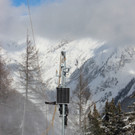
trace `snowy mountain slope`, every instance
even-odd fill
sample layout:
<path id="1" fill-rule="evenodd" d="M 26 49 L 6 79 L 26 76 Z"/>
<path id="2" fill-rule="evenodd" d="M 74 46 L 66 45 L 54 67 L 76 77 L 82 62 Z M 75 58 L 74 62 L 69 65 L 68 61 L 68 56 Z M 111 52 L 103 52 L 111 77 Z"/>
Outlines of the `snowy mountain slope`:
<path id="1" fill-rule="evenodd" d="M 82 66 L 84 77 L 89 82 L 89 86 L 88 87 L 90 88 L 92 95 L 92 100 L 96 102 L 98 102 L 97 106 L 100 111 L 103 108 L 104 104 L 107 99 L 111 100 L 111 99 L 116 97 L 121 90 L 121 89 L 125 88 L 125 87 L 128 83 L 134 76 L 135 60 L 134 62 L 135 56 L 135 52 L 134 47 L 114 48 L 111 49 L 106 47 L 101 46 L 101 48 L 96 49 L 95 48 L 95 53 L 94 57 L 91 58 L 85 62 Z M 71 80 L 69 85 L 71 85 L 71 86 L 76 83 L 78 77 L 77 76 L 76 70 L 71 76 Z M 129 89 L 130 90 L 126 93 L 128 94 L 130 93 L 131 95 L 134 90 L 132 88 L 131 90 Z M 104 49 L 100 49 L 102 48 L 106 48 Z M 121 97 L 121 99 L 123 98 L 125 97 Z M 73 77 L 74 75 L 75 77 L 75 78 Z"/>
<path id="2" fill-rule="evenodd" d="M 46 40 L 39 38 L 38 41 L 37 47 L 40 53 L 40 58 L 43 62 L 44 67 L 43 68 L 43 78 L 46 83 L 48 88 L 51 92 L 49 94 L 53 102 L 55 99 L 55 94 L 54 92 L 57 86 L 57 82 L 58 78 L 56 76 L 56 70 L 59 70 L 60 54 L 61 51 L 66 51 L 67 57 L 67 64 L 70 68 L 69 76 L 68 74 L 67 79 L 67 85 L 71 90 L 71 95 L 75 89 L 78 81 L 78 77 L 80 72 L 80 67 L 81 67 L 85 79 L 88 80 L 88 86 L 92 95 L 90 101 L 89 99 L 88 105 L 93 101 L 97 103 L 98 110 L 102 110 L 104 106 L 106 100 L 109 99 L 109 101 L 119 95 L 119 94 L 127 85 L 134 77 L 135 73 L 135 48 L 130 46 L 119 47 L 115 48 L 109 46 L 104 43 L 97 42 L 90 39 L 84 39 L 73 41 L 67 41 L 55 42 Z M 3 42 L 3 51 L 7 56 L 9 60 L 8 63 L 12 68 L 14 78 L 16 81 L 17 66 L 21 59 L 21 53 L 25 51 L 25 43 L 17 44 L 16 42 L 14 50 L 12 47 L 12 43 L 7 43 L 9 44 Z M 119 98 L 121 101 L 127 96 L 131 95 L 134 91 L 133 87 L 128 90 L 127 94 Z M 51 112 L 48 120 L 51 120 L 52 114 L 52 109 L 48 112 Z M 56 118 L 59 122 L 59 115 L 57 114 Z M 76 60 L 78 61 L 78 65 L 76 65 Z M 74 117 L 68 116 L 72 119 Z M 68 120 L 72 123 L 70 119 Z M 53 127 L 56 128 L 58 127 Z"/>
<path id="3" fill-rule="evenodd" d="M 131 95 L 135 90 L 135 78 L 133 78 L 126 86 L 126 87 L 121 90 L 116 97 L 115 100 L 116 104 L 119 100 L 120 101 L 122 100 L 126 97 L 132 96 Z"/>
<path id="4" fill-rule="evenodd" d="M 44 72 L 43 77 L 44 75 L 44 80 L 48 82 L 49 81 L 48 86 L 50 90 L 54 90 L 56 88 L 57 84 L 55 83 L 57 78 L 56 77 L 56 70 L 59 70 L 60 54 L 60 53 L 62 50 L 66 51 L 67 55 L 67 66 L 71 66 L 69 76 L 71 75 L 73 71 L 75 71 L 77 67 L 75 65 L 76 59 L 79 59 L 79 67 L 88 59 L 93 56 L 94 49 L 102 45 L 101 44 L 100 42 L 94 41 L 90 39 L 86 39 L 75 41 L 69 41 L 53 42 L 46 40 L 44 40 L 40 38 L 40 39 L 36 40 L 38 41 L 37 48 L 39 49 L 40 55 L 40 59 L 42 59 L 44 63 Z M 20 63 L 21 59 L 21 55 L 25 50 L 25 43 L 18 44 L 15 42 L 6 43 L 5 41 L 1 42 L 1 46 L 9 59 L 8 64 L 15 64 Z M 83 44 L 83 48 L 82 46 Z"/>
<path id="5" fill-rule="evenodd" d="M 70 68 L 70 71 L 68 77 L 75 71 L 77 67 L 75 66 L 76 60 L 77 59 L 79 59 L 79 67 L 88 59 L 93 56 L 94 48 L 96 48 L 102 44 L 90 39 L 85 39 L 83 40 L 78 41 L 74 41 L 66 42 L 68 41 L 63 41 L 60 43 L 55 43 L 55 44 L 51 46 L 51 48 L 46 51 L 46 47 L 43 51 L 43 46 L 42 49 L 42 53 L 44 56 L 44 62 L 45 66 L 44 75 L 45 80 L 49 82 L 48 84 L 50 89 L 54 90 L 56 87 L 57 86 L 56 81 L 57 80 L 56 75 L 56 70 L 59 70 L 60 54 L 61 51 L 66 51 L 67 61 L 67 66 L 71 67 Z M 83 43 L 83 48 L 82 46 Z M 40 51 L 40 48 L 39 49 Z"/>
<path id="6" fill-rule="evenodd" d="M 54 96 L 55 97 L 52 90 L 56 91 L 55 90 L 57 86 L 56 80 L 58 80 L 55 73 L 56 73 L 56 69 L 59 70 L 60 54 L 62 50 L 65 50 L 67 53 L 67 65 L 71 66 L 70 71 L 68 78 L 72 72 L 76 70 L 77 67 L 75 65 L 76 59 L 80 58 L 79 59 L 79 63 L 78 68 L 82 64 L 89 58 L 93 56 L 94 49 L 92 48 L 98 48 L 96 47 L 101 46 L 101 43 L 99 43 L 90 39 L 77 41 L 69 41 L 71 42 L 64 41 L 56 43 L 45 41 L 47 40 L 43 40 L 39 39 L 41 40 L 37 43 L 40 43 L 40 47 L 39 45 L 38 48 L 40 53 L 40 57 L 44 62 L 44 66 L 43 77 L 45 82 L 47 82 L 48 88 L 52 91 L 51 94 L 49 94 L 52 99 L 50 100 L 54 101 L 55 100 Z M 3 45 L 2 47 L 5 54 L 8 58 L 9 59 L 7 63 L 12 69 L 12 75 L 14 76 L 14 80 L 16 81 L 18 80 L 16 76 L 18 74 L 17 72 L 18 68 L 17 67 L 19 64 L 21 60 L 21 55 L 25 50 L 25 44 L 20 44 L 16 46 L 14 51 L 13 51 L 9 48 L 12 46 L 12 42 L 10 46 L 9 44 L 11 43 L 3 43 Z M 48 121 L 51 121 L 53 110 L 52 108 L 49 108 Z M 59 115 L 57 112 L 55 124 L 56 123 L 60 122 Z M 69 118 L 70 125 L 73 125 L 71 120 Z M 14 86 L 18 88 L 18 84 L 14 84 Z M 21 45 L 22 49 L 23 50 L 18 49 Z M 54 126 L 55 130 L 59 128 Z M 68 131 L 74 131 L 74 129 L 73 129 Z M 82 49 L 82 44 L 84 45 Z M 69 127 L 67 128 L 71 128 L 73 127 Z M 61 127 L 60 125 L 59 129 Z M 59 134 L 59 133 L 60 132 L 56 133 Z M 71 132 L 69 133 L 72 134 Z"/>
<path id="7" fill-rule="evenodd" d="M 122 108 L 125 112 L 132 111 L 134 110 L 128 107 L 131 106 L 132 106 L 133 102 L 135 102 L 135 97 L 134 99 L 131 95 L 135 92 L 135 78 L 131 79 L 131 80 L 126 86 L 126 87 L 121 90 L 120 91 L 116 97 L 115 99 L 115 103 L 118 103 L 120 100 Z"/>
<path id="8" fill-rule="evenodd" d="M 89 39 L 84 39 L 73 41 L 67 41 L 55 42 L 46 40 L 39 38 L 37 47 L 38 47 L 40 53 L 40 57 L 42 60 L 44 64 L 43 77 L 45 82 L 47 82 L 48 88 L 51 90 L 55 90 L 56 86 L 57 88 L 57 83 L 56 70 L 59 70 L 60 52 L 64 50 L 65 52 L 66 50 L 67 58 L 67 64 L 70 68 L 70 70 L 67 81 L 68 86 L 70 87 L 72 91 L 75 89 L 79 72 L 78 68 L 82 67 L 84 76 L 84 78 L 88 80 L 89 86 L 92 94 L 92 98 L 95 102 L 98 101 L 102 104 L 103 102 L 103 105 L 107 98 L 108 99 L 114 98 L 117 96 L 121 89 L 123 89 L 134 76 L 135 74 L 135 48 L 130 46 L 130 47 L 127 46 L 114 48 L 107 45 L 108 44 L 100 43 L 99 42 Z M 25 43 L 20 44 L 14 43 L 16 42 L 6 43 L 2 42 L 2 47 L 7 54 L 10 60 L 9 64 L 13 66 L 14 68 L 16 64 L 20 62 L 21 58 L 21 53 L 25 51 Z M 74 65 L 76 64 L 76 59 L 78 62 L 78 66 Z M 98 105 L 102 108 L 100 104 Z M 15 72 L 16 72 L 16 68 L 15 68 Z"/>

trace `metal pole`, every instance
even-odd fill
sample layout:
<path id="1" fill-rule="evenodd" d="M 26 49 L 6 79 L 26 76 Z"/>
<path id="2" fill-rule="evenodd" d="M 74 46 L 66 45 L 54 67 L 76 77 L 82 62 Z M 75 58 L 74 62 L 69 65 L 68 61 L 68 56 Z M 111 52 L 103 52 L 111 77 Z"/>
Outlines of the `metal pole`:
<path id="1" fill-rule="evenodd" d="M 63 58 L 62 56 L 64 63 L 63 62 L 64 65 L 62 67 L 62 87 L 65 88 L 66 86 L 65 87 L 66 78 L 66 74 L 64 70 L 66 69 L 66 52 L 63 52 L 62 54 Z M 64 124 L 65 120 L 65 104 L 62 104 L 62 109 L 63 109 L 62 113 L 63 111 L 62 118 L 62 135 L 65 135 L 65 122 Z"/>
<path id="2" fill-rule="evenodd" d="M 63 106 L 63 110 L 62 121 L 62 135 L 65 135 L 65 122 L 64 124 L 65 118 L 65 104 L 61 105 Z"/>

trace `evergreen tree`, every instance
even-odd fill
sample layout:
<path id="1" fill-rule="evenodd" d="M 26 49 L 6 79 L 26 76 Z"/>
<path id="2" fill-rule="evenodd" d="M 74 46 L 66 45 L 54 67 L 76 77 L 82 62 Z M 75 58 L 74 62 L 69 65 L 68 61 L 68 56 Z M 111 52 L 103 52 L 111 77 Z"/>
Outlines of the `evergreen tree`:
<path id="1" fill-rule="evenodd" d="M 119 101 L 117 108 L 115 109 L 117 109 L 117 113 L 120 114 L 122 113 L 121 105 Z"/>
<path id="2" fill-rule="evenodd" d="M 114 106 L 114 101 L 112 98 L 112 100 L 109 104 L 108 101 L 106 102 L 105 109 L 105 115 L 104 113 L 105 116 L 103 120 L 103 124 L 105 133 L 109 135 L 113 135 L 114 134 L 115 126 L 114 128 L 115 123 L 114 125 L 115 122 L 114 115 L 115 106 L 114 108 L 115 104 Z"/>
<path id="3" fill-rule="evenodd" d="M 127 128 L 126 129 L 127 133 L 126 131 L 127 135 L 129 133 L 131 133 L 131 135 L 134 135 L 135 131 L 135 102 L 132 102 L 134 103 L 130 106 L 128 107 L 132 109 L 132 111 L 127 113 L 125 113 L 126 118 L 128 119 L 126 125 L 126 127 L 129 127 Z M 135 98 L 133 95 L 132 98 Z"/>
<path id="4" fill-rule="evenodd" d="M 104 135 L 103 129 L 101 127 L 101 119 L 99 114 L 96 108 L 96 104 L 95 103 L 93 110 L 93 114 L 91 114 L 91 111 L 88 115 L 88 119 L 89 121 L 87 131 L 87 135 Z"/>
<path id="5" fill-rule="evenodd" d="M 125 126 L 125 124 L 123 120 L 123 115 L 124 115 L 121 109 L 121 105 L 120 102 L 119 102 L 116 108 L 116 110 L 117 110 L 115 115 L 116 123 L 116 129 L 115 134 L 120 135 L 124 133 L 125 131 L 123 127 Z"/>
<path id="6" fill-rule="evenodd" d="M 109 112 L 114 116 L 116 112 L 116 107 L 114 101 L 114 100 L 113 98 L 109 105 Z"/>
<path id="7" fill-rule="evenodd" d="M 114 103 L 114 99 L 112 99 L 112 100 L 109 104 L 108 101 L 106 103 L 105 108 L 106 106 L 105 111 L 105 116 L 102 122 L 103 122 L 105 134 L 108 135 L 120 135 L 124 132 L 123 128 L 125 125 L 123 121 L 123 114 L 122 112 L 120 103 L 119 102 L 117 108 Z"/>
<path id="8" fill-rule="evenodd" d="M 107 114 L 109 111 L 109 106 L 108 99 L 105 104 L 105 113 Z"/>
<path id="9" fill-rule="evenodd" d="M 100 115 L 97 110 L 96 108 L 96 104 L 94 104 L 93 113 L 93 117 L 97 119 L 101 116 Z"/>

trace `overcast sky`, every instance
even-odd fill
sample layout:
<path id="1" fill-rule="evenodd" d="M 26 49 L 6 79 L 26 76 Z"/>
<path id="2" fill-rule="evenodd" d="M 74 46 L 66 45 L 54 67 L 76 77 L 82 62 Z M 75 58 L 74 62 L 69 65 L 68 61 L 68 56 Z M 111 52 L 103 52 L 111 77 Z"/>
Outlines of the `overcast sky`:
<path id="1" fill-rule="evenodd" d="M 35 35 L 52 40 L 59 39 L 74 39 L 87 38 L 91 38 L 103 41 L 107 41 L 113 44 L 134 44 L 135 40 L 135 7 L 134 9 L 135 4 L 135 0 L 56 0 L 52 2 L 48 3 L 42 1 L 40 4 L 31 6 L 31 11 Z M 27 10 L 26 5 L 14 6 L 10 0 L 0 0 L 0 10 L 1 8 L 0 17 L 0 38 L 8 38 L 14 40 L 20 40 L 26 36 L 27 26 L 29 29 L 29 22 L 27 14 L 28 14 Z"/>

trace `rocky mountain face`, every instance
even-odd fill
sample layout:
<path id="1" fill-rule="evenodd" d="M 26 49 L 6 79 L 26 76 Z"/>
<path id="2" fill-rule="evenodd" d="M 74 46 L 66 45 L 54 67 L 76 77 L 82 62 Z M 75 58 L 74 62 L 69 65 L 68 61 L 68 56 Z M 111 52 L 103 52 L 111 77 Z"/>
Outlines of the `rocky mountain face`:
<path id="1" fill-rule="evenodd" d="M 135 64 L 134 60 L 135 56 L 135 51 L 133 47 L 131 47 L 115 48 L 111 49 L 102 46 L 95 50 L 95 56 L 91 58 L 86 61 L 85 62 L 81 67 L 84 77 L 88 82 L 88 86 L 92 94 L 92 100 L 97 103 L 99 111 L 103 108 L 104 104 L 107 99 L 110 100 L 113 98 L 115 99 L 116 105 L 119 101 L 123 101 L 126 97 L 131 95 L 135 90 L 133 86 L 135 82 L 134 79 L 134 70 Z M 78 69 L 74 71 L 70 77 L 70 78 L 69 86 L 72 86 L 77 83 L 78 79 L 79 72 L 82 72 Z M 106 48 L 107 49 L 102 49 L 102 48 Z"/>
<path id="2" fill-rule="evenodd" d="M 133 94 L 135 91 L 135 78 L 133 78 L 126 86 L 126 87 L 121 90 L 115 98 L 115 103 L 118 104 L 116 103 L 121 102 L 122 109 L 126 112 L 133 111 L 133 107 L 131 110 L 130 105 L 131 107 L 134 101 L 135 103 L 135 98 L 133 98 Z"/>

